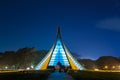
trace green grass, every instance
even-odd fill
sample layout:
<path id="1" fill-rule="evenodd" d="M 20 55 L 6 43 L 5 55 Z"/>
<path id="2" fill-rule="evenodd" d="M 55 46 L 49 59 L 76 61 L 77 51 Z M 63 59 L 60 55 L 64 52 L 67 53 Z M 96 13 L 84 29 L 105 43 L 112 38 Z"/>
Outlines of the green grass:
<path id="1" fill-rule="evenodd" d="M 0 80 L 46 80 L 48 76 L 52 71 L 21 71 L 19 72 L 4 73 L 0 73 Z"/>
<path id="2" fill-rule="evenodd" d="M 90 71 L 70 71 L 69 74 L 76 80 L 120 80 L 120 72 L 104 72 Z"/>

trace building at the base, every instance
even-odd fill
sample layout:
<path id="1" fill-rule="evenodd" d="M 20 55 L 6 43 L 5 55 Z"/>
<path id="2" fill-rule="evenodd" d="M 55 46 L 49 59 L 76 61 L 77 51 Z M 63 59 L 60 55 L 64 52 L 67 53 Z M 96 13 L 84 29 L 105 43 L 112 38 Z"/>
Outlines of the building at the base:
<path id="1" fill-rule="evenodd" d="M 49 68 L 50 67 L 54 67 L 59 63 L 63 66 L 65 66 L 66 68 L 66 66 L 71 68 L 73 70 L 84 70 L 84 67 L 73 57 L 71 53 L 65 45 L 62 40 L 61 31 L 60 33 L 60 28 L 58 28 L 57 32 L 57 36 L 55 41 L 52 47 L 46 55 L 38 64 L 35 68 L 37 70 L 45 70 Z"/>

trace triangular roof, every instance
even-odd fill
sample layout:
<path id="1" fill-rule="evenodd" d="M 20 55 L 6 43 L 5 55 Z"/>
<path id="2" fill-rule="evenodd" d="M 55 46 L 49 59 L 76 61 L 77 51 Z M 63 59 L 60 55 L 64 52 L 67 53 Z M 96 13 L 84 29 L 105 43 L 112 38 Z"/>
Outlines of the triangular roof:
<path id="1" fill-rule="evenodd" d="M 59 64 L 59 62 L 64 66 L 69 66 L 72 68 L 70 69 L 77 70 L 82 70 L 85 68 L 80 65 L 80 64 L 72 55 L 63 42 L 62 39 L 60 28 L 61 27 L 58 27 L 56 40 L 55 41 L 52 47 L 45 57 L 40 62 L 35 68 L 37 70 L 43 70 L 47 69 L 48 66 L 56 66 L 58 62 Z"/>

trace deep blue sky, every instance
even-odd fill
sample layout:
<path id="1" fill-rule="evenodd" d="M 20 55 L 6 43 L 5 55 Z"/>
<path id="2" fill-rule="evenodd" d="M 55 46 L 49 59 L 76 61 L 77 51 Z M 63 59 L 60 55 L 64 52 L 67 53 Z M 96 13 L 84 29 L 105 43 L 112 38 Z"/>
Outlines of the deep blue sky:
<path id="1" fill-rule="evenodd" d="M 72 52 L 78 53 L 80 54 L 82 58 L 87 58 L 96 59 L 100 56 L 116 56 L 116 57 L 120 56 L 120 0 L 0 0 L 0 52 L 15 50 L 15 51 L 19 49 L 19 48 L 28 47 L 36 47 L 37 50 L 46 49 L 50 49 L 53 44 L 55 40 L 56 34 L 56 30 L 58 26 L 61 26 L 62 32 L 63 41 Z"/>

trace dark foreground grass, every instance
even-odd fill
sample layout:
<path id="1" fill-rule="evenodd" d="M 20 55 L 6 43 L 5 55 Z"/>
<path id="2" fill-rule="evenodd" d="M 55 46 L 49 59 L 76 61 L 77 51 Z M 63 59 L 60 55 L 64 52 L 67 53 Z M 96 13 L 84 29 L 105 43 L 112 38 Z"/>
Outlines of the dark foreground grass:
<path id="1" fill-rule="evenodd" d="M 21 72 L 16 72 L 4 73 L 0 73 L 0 80 L 46 80 L 48 76 L 52 71 L 19 71 Z"/>
<path id="2" fill-rule="evenodd" d="M 120 72 L 102 72 L 88 71 L 76 71 L 78 72 L 74 71 L 70 71 L 69 74 L 76 80 L 120 80 Z"/>

